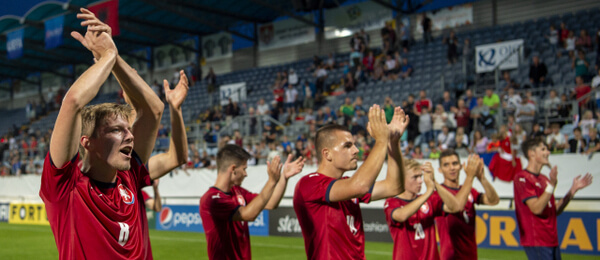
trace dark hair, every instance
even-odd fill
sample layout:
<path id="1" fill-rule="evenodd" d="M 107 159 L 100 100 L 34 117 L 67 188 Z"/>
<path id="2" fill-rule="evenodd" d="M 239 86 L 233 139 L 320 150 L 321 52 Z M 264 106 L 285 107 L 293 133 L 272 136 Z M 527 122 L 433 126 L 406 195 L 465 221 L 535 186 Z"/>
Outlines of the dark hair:
<path id="1" fill-rule="evenodd" d="M 442 163 L 442 159 L 446 157 L 455 156 L 459 159 L 459 164 L 460 162 L 460 158 L 457 152 L 453 149 L 448 149 L 443 151 L 440 153 L 439 162 L 441 168 Z"/>
<path id="2" fill-rule="evenodd" d="M 225 171 L 227 167 L 228 167 L 232 164 L 238 166 L 242 164 L 252 157 L 246 150 L 236 145 L 227 144 L 218 151 L 217 156 L 217 168 L 219 172 Z"/>
<path id="3" fill-rule="evenodd" d="M 548 149 L 548 146 L 544 139 L 540 137 L 532 137 L 534 138 L 529 138 L 522 142 L 524 143 L 521 144 L 521 148 L 524 155 L 526 159 L 530 159 L 528 156 L 528 151 L 532 150 L 539 146 L 539 145 L 543 145 L 547 147 Z"/>
<path id="4" fill-rule="evenodd" d="M 338 131 L 342 131 L 349 132 L 348 128 L 344 126 L 335 124 L 331 123 L 333 124 L 328 124 L 318 129 L 316 133 L 315 141 L 316 153 L 317 159 L 319 163 L 321 162 L 322 158 L 321 152 L 323 148 L 325 148 L 332 136 L 333 132 Z"/>
<path id="5" fill-rule="evenodd" d="M 575 127 L 573 130 L 573 132 L 577 131 L 581 132 L 582 131 L 580 127 L 578 126 L 579 127 Z"/>

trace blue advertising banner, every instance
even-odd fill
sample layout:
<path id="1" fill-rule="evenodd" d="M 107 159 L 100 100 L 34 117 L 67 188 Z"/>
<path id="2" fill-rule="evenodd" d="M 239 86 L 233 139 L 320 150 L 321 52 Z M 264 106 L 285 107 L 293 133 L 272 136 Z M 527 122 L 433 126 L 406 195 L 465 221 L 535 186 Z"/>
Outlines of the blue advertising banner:
<path id="1" fill-rule="evenodd" d="M 62 44 L 63 24 L 64 20 L 64 16 L 61 15 L 51 19 L 45 21 L 45 48 L 48 49 L 56 48 Z"/>
<path id="2" fill-rule="evenodd" d="M 199 212 L 199 206 L 189 205 L 163 205 L 163 208 L 156 218 L 156 229 L 159 230 L 181 231 L 194 232 L 204 232 L 204 230 Z M 269 213 L 267 210 L 263 210 L 259 215 L 254 222 L 249 222 L 249 231 L 251 235 L 266 236 L 268 235 Z"/>
<path id="3" fill-rule="evenodd" d="M 563 212 L 557 219 L 559 246 L 562 253 L 600 255 L 600 246 L 599 242 L 600 230 L 600 212 Z M 476 234 L 478 246 L 482 248 L 507 249 L 522 249 L 519 242 L 519 232 L 518 225 L 514 211 L 501 211 L 479 210 L 477 212 L 476 225 L 477 229 Z"/>
<path id="4" fill-rule="evenodd" d="M 8 59 L 15 59 L 21 57 L 23 54 L 23 41 L 24 29 L 19 29 L 14 31 L 7 34 L 7 38 L 6 47 L 8 54 Z"/>

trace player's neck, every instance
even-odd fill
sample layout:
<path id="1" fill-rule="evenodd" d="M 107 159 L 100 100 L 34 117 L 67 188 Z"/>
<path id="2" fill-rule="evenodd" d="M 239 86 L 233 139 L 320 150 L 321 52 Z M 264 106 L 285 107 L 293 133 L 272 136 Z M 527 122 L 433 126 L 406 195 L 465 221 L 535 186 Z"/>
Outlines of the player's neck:
<path id="1" fill-rule="evenodd" d="M 409 191 L 406 191 L 396 196 L 399 198 L 405 200 L 414 200 L 417 196 L 417 194 Z"/>
<path id="2" fill-rule="evenodd" d="M 346 170 L 339 169 L 335 167 L 331 164 L 325 163 L 321 163 L 318 168 L 317 171 L 317 172 L 332 178 L 336 179 L 340 179 L 343 175 L 345 171 Z"/>
<path id="3" fill-rule="evenodd" d="M 541 170 L 542 169 L 544 165 L 536 162 L 532 160 L 533 161 L 530 161 L 526 169 L 528 171 L 534 174 L 540 174 Z"/>
<path id="4" fill-rule="evenodd" d="M 90 160 L 88 159 L 87 163 L 83 165 L 88 165 L 86 175 L 90 178 L 97 181 L 108 183 L 112 183 L 116 182 L 117 170 L 105 163 L 99 160 Z"/>
<path id="5" fill-rule="evenodd" d="M 443 185 L 451 188 L 459 188 L 460 186 L 459 182 L 458 181 L 458 177 L 457 179 L 453 181 L 448 179 L 445 179 L 443 183 Z"/>
<path id="6" fill-rule="evenodd" d="M 232 188 L 233 184 L 231 181 L 231 174 L 225 173 L 219 173 L 218 172 L 217 177 L 214 187 L 215 187 L 222 191 L 227 193 L 230 192 L 231 188 Z"/>

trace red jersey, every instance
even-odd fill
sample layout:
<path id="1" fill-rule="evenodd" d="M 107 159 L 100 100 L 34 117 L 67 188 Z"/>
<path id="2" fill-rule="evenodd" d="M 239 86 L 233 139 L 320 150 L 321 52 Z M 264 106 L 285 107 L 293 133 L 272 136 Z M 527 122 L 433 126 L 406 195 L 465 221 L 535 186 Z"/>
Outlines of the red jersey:
<path id="1" fill-rule="evenodd" d="M 53 165 L 49 152 L 45 159 L 41 182 L 40 196 L 45 204 L 48 219 L 55 238 L 60 259 L 152 259 L 152 255 L 148 231 L 148 226 L 145 208 L 141 188 L 152 184 L 148 171 L 134 151 L 133 151 L 130 170 L 124 171 L 117 171 L 116 183 L 105 183 L 92 180 L 80 170 L 78 166 L 80 159 L 78 155 L 59 169 Z"/>
<path id="2" fill-rule="evenodd" d="M 422 112 L 422 108 L 425 107 L 427 107 L 428 108 L 430 113 L 433 111 L 431 111 L 432 107 L 432 102 L 430 99 L 426 98 L 427 99 L 422 99 L 415 102 L 414 105 L 414 109 L 420 113 Z"/>
<path id="3" fill-rule="evenodd" d="M 440 244 L 441 259 L 477 259 L 477 248 L 475 222 L 476 217 L 475 204 L 480 204 L 481 193 L 472 188 L 468 196 L 467 201 L 463 210 L 459 212 L 451 214 L 447 214 L 443 217 L 436 218 L 436 226 L 437 226 Z M 459 192 L 460 188 L 452 188 L 444 186 L 447 190 L 455 196 Z"/>
<path id="4" fill-rule="evenodd" d="M 591 92 L 591 87 L 588 85 L 583 85 L 581 86 L 576 86 L 574 90 L 576 95 L 576 99 L 579 99 Z M 585 98 L 578 103 L 580 107 L 584 105 L 584 104 L 588 102 L 589 98 Z"/>
<path id="5" fill-rule="evenodd" d="M 393 259 L 417 259 L 421 260 L 430 259 L 439 259 L 435 230 L 435 217 L 444 215 L 443 208 L 443 202 L 435 191 L 426 202 L 422 205 L 418 211 L 403 222 L 396 222 L 392 217 L 394 210 L 401 208 L 414 200 L 405 200 L 395 197 L 386 199 L 384 206 L 384 210 L 387 222 L 394 242 Z"/>
<path id="6" fill-rule="evenodd" d="M 552 195 L 547 206 L 540 215 L 533 214 L 525 202 L 529 199 L 540 197 L 544 192 L 549 180 L 545 175 L 539 174 L 534 174 L 526 170 L 523 170 L 516 174 L 513 181 L 514 189 L 514 196 L 516 216 L 519 224 L 520 242 L 522 246 L 527 247 L 539 246 L 544 247 L 558 247 L 557 220 L 556 208 L 554 195 Z"/>
<path id="7" fill-rule="evenodd" d="M 200 201 L 200 214 L 207 241 L 207 249 L 209 259 L 251 259 L 251 250 L 248 223 L 244 221 L 233 221 L 233 216 L 241 206 L 245 206 L 257 196 L 257 194 L 252 193 L 239 186 L 233 186 L 230 192 L 224 192 L 215 187 L 211 187 L 202 197 Z"/>
<path id="8" fill-rule="evenodd" d="M 152 198 L 148 193 L 142 190 L 142 197 L 144 202 L 148 201 L 147 200 Z"/>
<path id="9" fill-rule="evenodd" d="M 362 217 L 359 202 L 369 203 L 371 196 L 371 191 L 363 197 L 344 201 L 334 202 L 329 202 L 329 193 L 333 184 L 338 180 L 319 173 L 312 173 L 301 178 L 296 185 L 293 201 L 294 209 L 301 227 L 308 259 L 365 259 L 364 246 L 365 241 Z"/>
<path id="10" fill-rule="evenodd" d="M 279 103 L 283 103 L 284 101 L 284 96 L 285 90 L 282 88 L 277 88 L 273 90 L 273 94 L 275 97 L 275 101 Z"/>

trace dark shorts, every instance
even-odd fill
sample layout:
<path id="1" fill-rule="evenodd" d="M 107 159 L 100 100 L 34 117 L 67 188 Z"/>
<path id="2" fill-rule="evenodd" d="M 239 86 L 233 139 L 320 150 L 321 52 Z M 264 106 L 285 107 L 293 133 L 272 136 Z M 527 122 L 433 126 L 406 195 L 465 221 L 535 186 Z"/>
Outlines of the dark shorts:
<path id="1" fill-rule="evenodd" d="M 523 247 L 527 256 L 529 260 L 561 260 L 561 255 L 559 247 L 558 246 L 556 247 Z"/>

